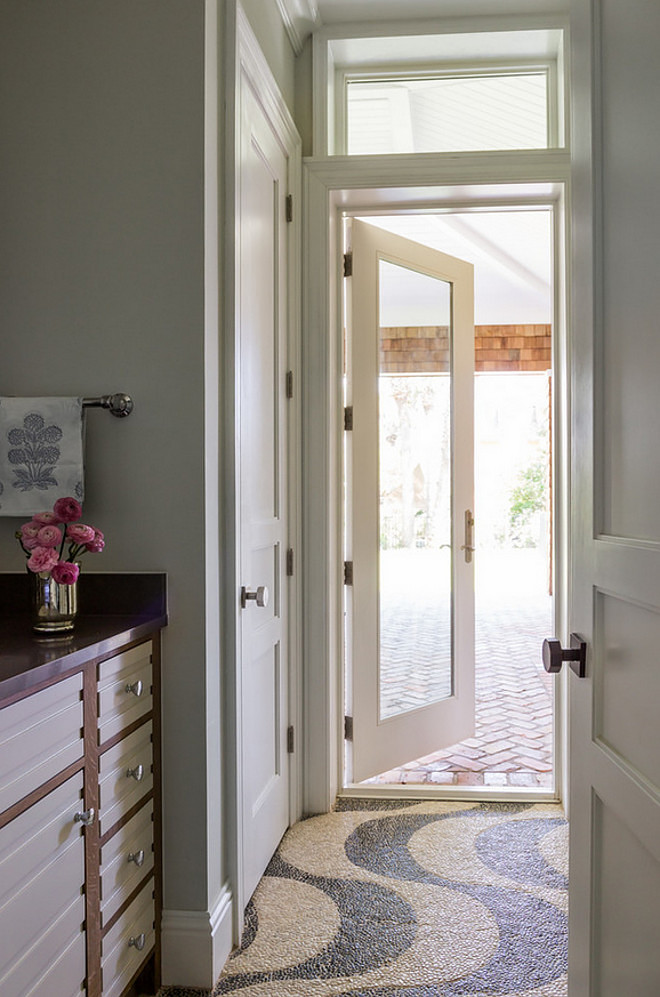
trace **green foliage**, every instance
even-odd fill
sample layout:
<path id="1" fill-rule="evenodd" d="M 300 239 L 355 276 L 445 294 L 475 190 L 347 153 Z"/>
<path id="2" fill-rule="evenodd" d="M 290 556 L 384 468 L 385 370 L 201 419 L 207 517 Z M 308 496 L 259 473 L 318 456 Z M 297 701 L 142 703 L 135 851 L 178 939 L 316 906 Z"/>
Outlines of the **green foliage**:
<path id="1" fill-rule="evenodd" d="M 528 529 L 533 513 L 545 511 L 547 507 L 548 476 L 547 455 L 541 455 L 537 460 L 523 469 L 519 473 L 517 483 L 510 494 L 509 521 L 515 544 L 521 546 L 535 546 Z"/>

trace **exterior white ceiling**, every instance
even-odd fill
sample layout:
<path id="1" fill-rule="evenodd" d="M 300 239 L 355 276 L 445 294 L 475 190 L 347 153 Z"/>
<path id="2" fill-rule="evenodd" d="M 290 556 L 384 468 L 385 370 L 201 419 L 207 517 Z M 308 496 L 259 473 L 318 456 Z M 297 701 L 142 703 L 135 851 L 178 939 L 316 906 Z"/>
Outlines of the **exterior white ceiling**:
<path id="1" fill-rule="evenodd" d="M 475 268 L 475 324 L 480 325 L 549 324 L 553 317 L 553 254 L 552 215 L 548 209 L 529 209 L 395 215 L 363 217 L 364 221 L 472 263 Z M 420 296 L 417 288 L 406 289 L 406 271 L 402 269 L 390 300 L 400 302 L 401 315 L 397 315 L 393 304 L 390 309 L 394 317 L 389 325 L 434 325 L 433 311 Z"/>

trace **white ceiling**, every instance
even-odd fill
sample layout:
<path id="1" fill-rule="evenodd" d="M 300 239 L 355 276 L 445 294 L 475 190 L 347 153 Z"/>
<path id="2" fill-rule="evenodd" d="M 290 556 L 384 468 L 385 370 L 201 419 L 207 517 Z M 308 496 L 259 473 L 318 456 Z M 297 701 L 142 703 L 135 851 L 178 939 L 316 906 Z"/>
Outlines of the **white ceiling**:
<path id="1" fill-rule="evenodd" d="M 475 285 L 475 325 L 550 324 L 553 316 L 552 267 L 552 215 L 548 209 L 537 210 L 494 210 L 440 214 L 426 213 L 363 217 L 364 221 L 474 264 Z M 383 324 L 396 326 L 435 325 L 434 315 L 437 308 L 433 292 L 429 292 L 428 300 L 420 290 L 418 278 L 402 269 L 394 280 L 390 280 L 391 292 L 386 298 L 387 316 Z"/>

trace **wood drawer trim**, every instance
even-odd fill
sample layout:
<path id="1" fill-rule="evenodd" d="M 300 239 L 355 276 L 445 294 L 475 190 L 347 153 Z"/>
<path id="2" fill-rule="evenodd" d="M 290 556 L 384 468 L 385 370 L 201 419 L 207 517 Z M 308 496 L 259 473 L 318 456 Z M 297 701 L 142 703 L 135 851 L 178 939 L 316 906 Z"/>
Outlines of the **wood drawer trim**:
<path id="1" fill-rule="evenodd" d="M 101 932 L 101 938 L 105 937 L 123 915 L 138 896 L 144 889 L 150 880 L 154 880 L 154 869 L 151 869 L 143 878 L 138 885 L 134 888 L 121 905 L 108 921 Z"/>
<path id="2" fill-rule="evenodd" d="M 137 893 L 123 912 L 104 933 L 100 948 L 101 954 L 103 991 L 107 994 L 111 992 L 119 997 L 127 994 L 130 980 L 135 979 L 155 950 L 156 940 L 156 929 L 154 899 L 154 880 L 152 876 L 145 878 L 142 888 L 142 893 Z M 150 941 L 142 956 L 136 951 L 127 956 L 123 943 L 127 941 L 128 930 L 137 927 L 150 934 Z M 118 970 L 117 958 L 111 958 L 117 951 L 121 960 L 121 949 L 123 949 L 125 959 L 130 959 L 131 966 Z M 138 910 L 150 916 L 148 923 L 136 918 Z M 111 944 L 106 947 L 105 941 L 114 933 Z M 114 973 L 111 977 L 105 975 L 108 969 Z M 121 981 L 121 990 L 117 987 Z"/>
<path id="3" fill-rule="evenodd" d="M 76 671 L 66 679 L 30 696 L 26 697 L 0 710 L 0 804 L 3 810 L 8 810 L 61 772 L 84 757 L 83 727 L 84 717 L 82 690 L 84 674 Z"/>
<path id="4" fill-rule="evenodd" d="M 116 822 L 101 835 L 99 839 L 100 849 L 116 834 L 118 830 L 137 814 L 146 804 L 155 798 L 153 788 L 137 802 Z M 155 815 L 154 818 L 154 834 L 156 829 L 155 826 Z"/>
<path id="5" fill-rule="evenodd" d="M 98 747 L 98 754 L 100 758 L 104 753 L 145 724 L 152 721 L 152 745 L 153 743 L 153 727 L 154 713 L 153 708 L 146 713 L 106 741 Z"/>
<path id="6" fill-rule="evenodd" d="M 17 817 L 70 778 L 85 767 L 84 759 L 81 758 L 31 792 L 0 814 L 0 829 Z"/>
<path id="7" fill-rule="evenodd" d="M 17 692 L 0 700 L 0 710 L 1 710 L 48 688 L 71 677 L 76 674 L 84 671 L 89 663 L 83 663 L 69 669 L 33 685 L 26 689 Z"/>
<path id="8" fill-rule="evenodd" d="M 153 801 L 149 801 L 140 811 L 118 829 L 102 848 L 100 859 L 101 901 L 101 925 L 107 924 L 117 910 L 121 908 L 135 885 L 141 882 L 154 873 L 154 842 Z M 142 848 L 144 855 L 144 861 L 141 867 L 127 862 L 128 854 Z"/>

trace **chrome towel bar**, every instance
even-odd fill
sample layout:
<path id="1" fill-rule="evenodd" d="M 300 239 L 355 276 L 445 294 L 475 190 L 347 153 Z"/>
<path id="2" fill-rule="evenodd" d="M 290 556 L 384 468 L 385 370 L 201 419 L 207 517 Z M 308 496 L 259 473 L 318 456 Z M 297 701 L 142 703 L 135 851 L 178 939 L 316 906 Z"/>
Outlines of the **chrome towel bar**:
<path id="1" fill-rule="evenodd" d="M 133 409 L 133 403 L 132 399 L 129 395 L 120 393 L 110 395 L 106 395 L 95 398 L 83 398 L 82 403 L 83 407 L 99 407 L 110 410 L 111 414 L 117 417 L 125 417 L 129 416 Z"/>

